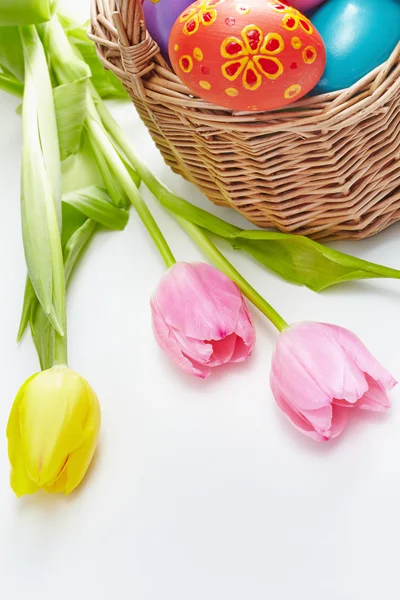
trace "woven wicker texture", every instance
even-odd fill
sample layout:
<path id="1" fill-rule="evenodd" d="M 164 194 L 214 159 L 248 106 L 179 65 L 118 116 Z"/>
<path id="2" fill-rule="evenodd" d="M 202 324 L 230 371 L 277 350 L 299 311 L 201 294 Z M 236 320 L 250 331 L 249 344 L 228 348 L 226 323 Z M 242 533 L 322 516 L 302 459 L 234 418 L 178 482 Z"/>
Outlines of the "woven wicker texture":
<path id="1" fill-rule="evenodd" d="M 112 70 L 123 83 L 167 164 L 177 173 L 193 183 L 214 203 L 234 208 L 259 227 L 275 227 L 282 231 L 300 233 L 318 239 L 363 238 L 374 234 L 400 219 L 400 42 L 388 61 L 347 90 L 303 99 L 291 105 L 289 110 L 259 113 L 240 113 L 221 109 L 193 96 L 166 64 L 145 28 L 140 0 L 92 0 L 90 38 L 96 42 L 98 54 L 105 68 Z"/>

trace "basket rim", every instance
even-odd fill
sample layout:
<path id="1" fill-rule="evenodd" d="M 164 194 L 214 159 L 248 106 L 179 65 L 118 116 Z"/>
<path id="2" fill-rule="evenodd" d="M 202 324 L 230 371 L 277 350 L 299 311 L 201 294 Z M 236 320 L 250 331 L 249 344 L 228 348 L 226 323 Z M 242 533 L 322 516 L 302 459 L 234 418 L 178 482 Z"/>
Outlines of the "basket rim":
<path id="1" fill-rule="evenodd" d="M 305 97 L 283 108 L 270 111 L 235 111 L 214 105 L 192 94 L 162 57 L 158 46 L 152 39 L 146 28 L 140 0 L 91 0 L 91 20 L 88 32 L 89 38 L 96 43 L 97 53 L 105 68 L 114 72 L 130 92 L 149 103 L 164 105 L 168 109 L 179 113 L 181 117 L 191 120 L 195 117 L 197 125 L 207 128 L 211 126 L 226 131 L 249 132 L 249 127 L 255 135 L 283 131 L 292 132 L 301 130 L 303 136 L 312 135 L 314 130 L 330 130 L 353 125 L 369 113 L 379 111 L 384 105 L 400 88 L 400 40 L 387 60 L 346 89 Z"/>

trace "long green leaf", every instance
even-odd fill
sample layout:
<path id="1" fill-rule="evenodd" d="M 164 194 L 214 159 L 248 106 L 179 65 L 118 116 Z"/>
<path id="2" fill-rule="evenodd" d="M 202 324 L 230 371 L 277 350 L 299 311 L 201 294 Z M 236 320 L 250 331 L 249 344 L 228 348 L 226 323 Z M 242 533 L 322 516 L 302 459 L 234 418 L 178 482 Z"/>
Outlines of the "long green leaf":
<path id="1" fill-rule="evenodd" d="M 62 162 L 62 190 L 64 194 L 75 190 L 93 185 L 103 185 L 103 180 L 93 156 L 92 148 L 86 131 L 84 128 L 82 135 L 80 150 L 75 154 L 70 156 Z"/>
<path id="2" fill-rule="evenodd" d="M 127 208 L 130 204 L 129 200 L 118 179 L 112 173 L 102 151 L 99 147 L 91 134 L 90 130 L 88 130 L 88 137 L 91 144 L 92 152 L 106 189 L 112 202 L 115 206 Z"/>
<path id="3" fill-rule="evenodd" d="M 38 302 L 36 294 L 29 277 L 27 277 L 24 296 L 23 305 L 19 328 L 17 338 L 18 343 L 23 336 L 26 329 L 30 321 L 32 321 Z"/>
<path id="4" fill-rule="evenodd" d="M 20 322 L 17 338 L 17 343 L 21 340 L 29 323 L 32 323 L 37 308 L 40 307 L 38 300 L 29 277 L 27 277 L 23 303 L 23 307 Z M 51 329 L 55 328 L 59 332 L 64 332 L 64 325 L 61 320 L 61 316 L 57 313 L 54 305 L 53 304 L 49 315 L 45 315 Z"/>
<path id="5" fill-rule="evenodd" d="M 88 79 L 91 75 L 90 68 L 74 50 L 56 15 L 44 28 L 46 51 L 49 57 L 52 70 L 56 78 L 59 85 L 70 83 L 77 80 Z"/>
<path id="6" fill-rule="evenodd" d="M 71 236 L 65 248 L 64 253 L 66 281 L 69 281 L 75 266 L 85 247 L 95 232 L 97 227 L 97 223 L 91 219 L 87 219 L 85 223 Z"/>
<path id="7" fill-rule="evenodd" d="M 37 305 L 30 321 L 31 332 L 37 351 L 42 369 L 46 369 L 52 366 L 54 339 L 54 330 L 39 304 Z M 68 283 L 75 267 L 87 244 L 95 232 L 97 225 L 94 221 L 88 219 L 77 229 L 73 232 L 64 249 L 65 273 L 66 283 Z M 69 224 L 69 229 L 73 228 L 73 225 Z"/>
<path id="8" fill-rule="evenodd" d="M 203 210 L 174 195 L 163 187 L 159 188 L 153 183 L 150 189 L 165 207 L 174 213 L 229 241 L 233 247 L 247 252 L 264 265 L 288 281 L 306 286 L 315 291 L 320 291 L 330 286 L 352 280 L 376 278 L 389 278 L 400 279 L 400 270 L 390 268 L 354 257 L 330 248 L 303 236 L 264 231 L 242 230 Z"/>
<path id="9" fill-rule="evenodd" d="M 65 253 L 65 248 L 70 239 L 81 226 L 88 220 L 86 216 L 81 213 L 73 207 L 66 203 L 62 203 L 62 221 L 63 225 L 62 232 L 62 244 L 63 250 Z M 23 305 L 18 334 L 17 341 L 20 341 L 26 330 L 29 323 L 33 326 L 33 322 L 36 311 L 38 305 L 38 301 L 29 277 L 27 277 L 25 289 Z M 66 280 L 68 279 L 66 273 L 65 275 Z"/>
<path id="10" fill-rule="evenodd" d="M 345 254 L 316 242 L 306 237 L 273 232 L 255 231 L 244 231 L 229 239 L 233 246 L 246 251 L 266 266 L 288 281 L 305 285 L 314 291 L 321 291 L 333 285 L 353 280 L 376 278 L 389 278 L 400 279 L 400 271 L 373 263 Z"/>
<path id="11" fill-rule="evenodd" d="M 95 44 L 87 38 L 88 23 L 79 27 L 66 17 L 59 15 L 59 19 L 63 26 L 71 42 L 90 69 L 91 73 L 92 82 L 101 98 L 114 99 L 129 99 L 128 95 L 118 78 L 110 71 L 104 69 L 97 55 Z"/>
<path id="12" fill-rule="evenodd" d="M 69 204 L 63 202 L 62 205 L 63 222 L 62 241 L 63 253 L 67 244 L 72 235 L 87 221 L 88 217 L 84 215 L 75 208 Z"/>
<path id="13" fill-rule="evenodd" d="M 51 15 L 51 0 L 1 0 L 0 5 L 0 25 L 4 26 L 17 25 L 29 25 L 42 23 L 49 20 Z"/>
<path id="14" fill-rule="evenodd" d="M 42 44 L 35 27 L 25 27 L 20 29 L 23 43 L 25 66 L 25 82 L 29 80 L 32 84 L 36 105 L 38 130 L 42 155 L 46 172 L 51 188 L 55 208 L 60 229 L 61 229 L 61 167 L 56 115 L 54 103 L 53 92 L 46 59 Z"/>
<path id="15" fill-rule="evenodd" d="M 18 27 L 0 27 L 0 66 L 22 83 L 24 80 L 24 55 L 19 31 Z"/>
<path id="16" fill-rule="evenodd" d="M 104 188 L 96 186 L 91 186 L 86 188 L 72 192 L 63 196 L 63 202 L 69 204 L 88 217 L 98 223 L 108 228 L 118 230 L 123 230 L 128 222 L 129 216 L 129 211 L 118 208 L 112 204 L 109 197 Z"/>
<path id="17" fill-rule="evenodd" d="M 65 84 L 59 86 L 54 89 L 54 98 L 56 114 L 61 160 L 65 160 L 69 156 L 78 152 L 80 148 L 84 123 L 86 116 L 86 97 L 87 83 L 85 79 L 81 79 Z"/>
<path id="18" fill-rule="evenodd" d="M 29 51 L 27 47 L 27 67 L 22 118 L 23 124 L 22 179 L 22 203 L 21 208 L 23 239 L 28 270 L 35 292 L 46 313 L 50 313 L 52 302 L 52 264 L 47 219 L 46 202 L 53 202 L 52 191 L 48 181 L 43 159 L 38 128 L 37 107 L 37 98 L 33 72 L 29 58 Z"/>
<path id="19" fill-rule="evenodd" d="M 21 27 L 21 37 L 24 49 L 25 69 L 25 87 L 22 117 L 23 129 L 22 181 L 21 206 L 23 238 L 29 276 L 37 297 L 56 330 L 63 336 L 65 317 L 65 299 L 64 274 L 60 235 L 61 211 L 60 188 L 61 173 L 53 96 L 43 48 L 35 27 Z"/>
<path id="20" fill-rule="evenodd" d="M 95 231 L 97 224 L 89 219 L 70 204 L 63 202 L 62 207 L 62 218 L 63 222 L 62 239 L 62 243 L 64 258 L 66 284 L 69 279 L 77 257 L 91 234 Z M 33 332 L 36 328 L 34 324 L 38 301 L 29 277 L 27 277 L 23 306 L 18 334 L 17 341 L 20 341 L 29 323 Z M 41 335 L 39 331 L 37 335 Z"/>
<path id="21" fill-rule="evenodd" d="M 0 89 L 10 94 L 17 96 L 18 98 L 22 98 L 24 91 L 24 87 L 22 83 L 12 76 L 4 73 L 0 72 Z"/>

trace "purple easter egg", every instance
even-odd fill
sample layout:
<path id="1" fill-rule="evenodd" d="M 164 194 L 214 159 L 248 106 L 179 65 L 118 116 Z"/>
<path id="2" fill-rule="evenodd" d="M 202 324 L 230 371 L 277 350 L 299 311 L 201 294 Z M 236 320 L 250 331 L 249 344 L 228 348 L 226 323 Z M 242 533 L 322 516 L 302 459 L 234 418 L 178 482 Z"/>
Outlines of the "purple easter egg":
<path id="1" fill-rule="evenodd" d="M 174 23 L 181 13 L 191 4 L 193 0 L 142 0 L 144 14 L 146 22 L 146 26 L 151 36 L 158 44 L 165 59 L 168 59 L 168 43 L 171 30 Z"/>
<path id="2" fill-rule="evenodd" d="M 313 10 L 319 6 L 320 5 L 321 5 L 324 0 L 285 0 L 285 3 L 290 5 L 298 10 L 303 13 L 307 13 L 309 11 Z"/>

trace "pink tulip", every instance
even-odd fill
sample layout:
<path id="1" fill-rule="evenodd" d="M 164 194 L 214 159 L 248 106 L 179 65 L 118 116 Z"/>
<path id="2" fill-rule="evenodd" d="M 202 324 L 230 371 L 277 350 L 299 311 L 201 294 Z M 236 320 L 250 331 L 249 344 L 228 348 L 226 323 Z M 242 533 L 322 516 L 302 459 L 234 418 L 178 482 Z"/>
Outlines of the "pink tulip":
<path id="1" fill-rule="evenodd" d="M 397 383 L 369 352 L 359 338 L 349 330 L 329 324 L 304 322 L 296 324 L 283 331 L 280 337 L 273 357 L 271 375 L 271 387 L 278 405 L 293 425 L 306 435 L 317 441 L 322 441 L 337 437 L 345 428 L 351 408 L 381 412 L 386 411 L 390 404 L 386 391 L 392 389 Z"/>
<path id="2" fill-rule="evenodd" d="M 161 280 L 151 300 L 153 327 L 157 342 L 167 355 L 182 369 L 188 373 L 204 378 L 210 374 L 212 368 L 223 364 L 243 361 L 249 357 L 253 349 L 255 341 L 255 330 L 244 299 L 236 284 L 221 272 L 205 263 L 187 263 L 179 262 L 169 269 Z"/>

